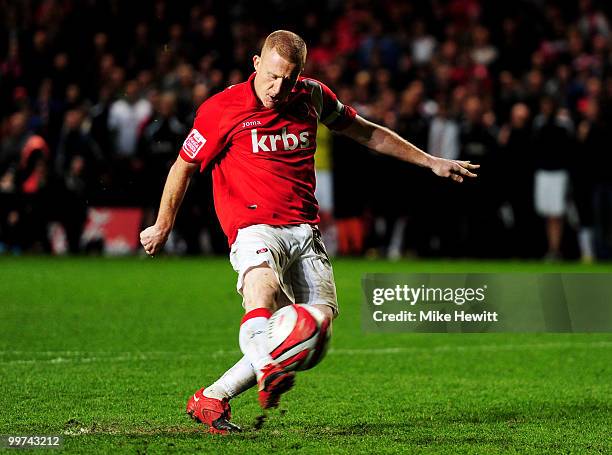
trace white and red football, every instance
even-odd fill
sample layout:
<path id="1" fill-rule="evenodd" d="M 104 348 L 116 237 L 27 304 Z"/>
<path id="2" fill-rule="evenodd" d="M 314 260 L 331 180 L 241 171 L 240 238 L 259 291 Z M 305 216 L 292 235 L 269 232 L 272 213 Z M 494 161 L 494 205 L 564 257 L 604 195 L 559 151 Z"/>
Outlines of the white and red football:
<path id="1" fill-rule="evenodd" d="M 267 330 L 269 351 L 272 358 L 287 370 L 306 370 L 312 368 L 319 363 L 325 354 L 331 333 L 328 321 L 320 310 L 310 305 L 294 304 L 280 309 L 273 314 L 268 323 Z"/>

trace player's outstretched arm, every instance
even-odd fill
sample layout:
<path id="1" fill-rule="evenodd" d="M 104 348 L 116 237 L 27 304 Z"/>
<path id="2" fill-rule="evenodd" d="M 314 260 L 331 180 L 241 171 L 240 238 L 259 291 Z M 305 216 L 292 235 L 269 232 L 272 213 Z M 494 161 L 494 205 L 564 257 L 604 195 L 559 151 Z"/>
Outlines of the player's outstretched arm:
<path id="1" fill-rule="evenodd" d="M 340 132 L 367 147 L 376 151 L 420 166 L 430 168 L 437 176 L 450 178 L 455 181 L 462 182 L 464 177 L 478 177 L 471 170 L 479 169 L 479 165 L 472 164 L 468 161 L 449 160 L 432 156 L 428 154 L 387 128 L 369 121 L 358 115 L 348 127 Z"/>
<path id="2" fill-rule="evenodd" d="M 157 219 L 155 224 L 147 228 L 140 233 L 140 240 L 147 254 L 153 256 L 161 250 L 166 242 L 174 224 L 175 218 L 188 186 L 191 177 L 195 171 L 199 168 L 199 164 L 188 163 L 179 156 L 173 165 L 170 170 L 164 187 Z"/>

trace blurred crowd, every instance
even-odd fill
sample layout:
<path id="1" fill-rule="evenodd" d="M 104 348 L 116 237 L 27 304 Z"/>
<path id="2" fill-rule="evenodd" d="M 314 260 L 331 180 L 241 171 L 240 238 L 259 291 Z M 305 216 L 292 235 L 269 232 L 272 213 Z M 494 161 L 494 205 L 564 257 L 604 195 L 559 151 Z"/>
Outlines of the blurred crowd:
<path id="1" fill-rule="evenodd" d="M 330 159 L 318 162 L 320 175 L 330 177 L 330 186 L 321 185 L 322 221 L 331 249 L 340 254 L 371 254 L 395 258 L 412 254 L 420 256 L 608 259 L 612 251 L 612 70 L 611 5 L 593 0 L 488 2 L 483 0 L 380 1 L 236 1 L 0 0 L 0 251 L 50 251 L 49 222 L 63 225 L 71 253 L 82 251 L 81 235 L 89 206 L 143 206 L 143 225 L 153 221 L 166 174 L 192 124 L 196 107 L 212 95 L 249 77 L 253 59 L 267 33 L 283 27 L 303 35 L 310 50 L 304 74 L 322 80 L 364 117 L 383 124 L 430 153 L 446 158 L 468 160 L 482 165 L 478 180 L 458 185 L 435 178 L 425 170 L 379 156 L 338 135 L 322 135 L 320 145 Z M 209 172 L 194 178 L 175 230 L 189 254 L 202 251 L 202 230 L 208 234 L 207 251 L 221 253 L 227 250 L 212 209 Z"/>

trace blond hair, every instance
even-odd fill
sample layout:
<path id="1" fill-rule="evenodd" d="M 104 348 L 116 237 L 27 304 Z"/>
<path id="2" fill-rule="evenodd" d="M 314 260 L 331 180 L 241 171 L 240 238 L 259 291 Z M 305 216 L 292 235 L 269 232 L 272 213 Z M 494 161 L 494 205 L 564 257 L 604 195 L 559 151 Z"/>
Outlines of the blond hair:
<path id="1" fill-rule="evenodd" d="M 284 59 L 301 67 L 305 65 L 307 50 L 304 40 L 298 35 L 292 32 L 284 30 L 277 30 L 268 35 L 262 47 L 262 55 L 265 50 L 274 50 Z"/>

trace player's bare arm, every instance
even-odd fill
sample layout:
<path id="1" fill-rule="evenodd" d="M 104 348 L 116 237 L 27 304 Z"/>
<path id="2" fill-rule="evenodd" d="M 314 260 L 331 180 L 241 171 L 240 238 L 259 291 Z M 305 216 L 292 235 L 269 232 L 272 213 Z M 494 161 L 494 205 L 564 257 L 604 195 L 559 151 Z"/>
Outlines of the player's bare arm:
<path id="1" fill-rule="evenodd" d="M 461 183 L 464 177 L 478 177 L 471 171 L 481 167 L 468 161 L 449 160 L 432 156 L 428 154 L 387 128 L 367 120 L 357 115 L 352 123 L 342 131 L 344 135 L 373 150 L 420 166 L 430 168 L 437 176 L 450 178 L 455 181 Z"/>
<path id="2" fill-rule="evenodd" d="M 140 233 L 140 240 L 147 254 L 154 255 L 160 251 L 166 242 L 174 224 L 178 210 L 181 204 L 188 186 L 191 177 L 195 171 L 199 168 L 198 164 L 189 163 L 178 157 L 169 172 L 164 188 L 156 221 L 154 225 L 147 228 Z"/>

